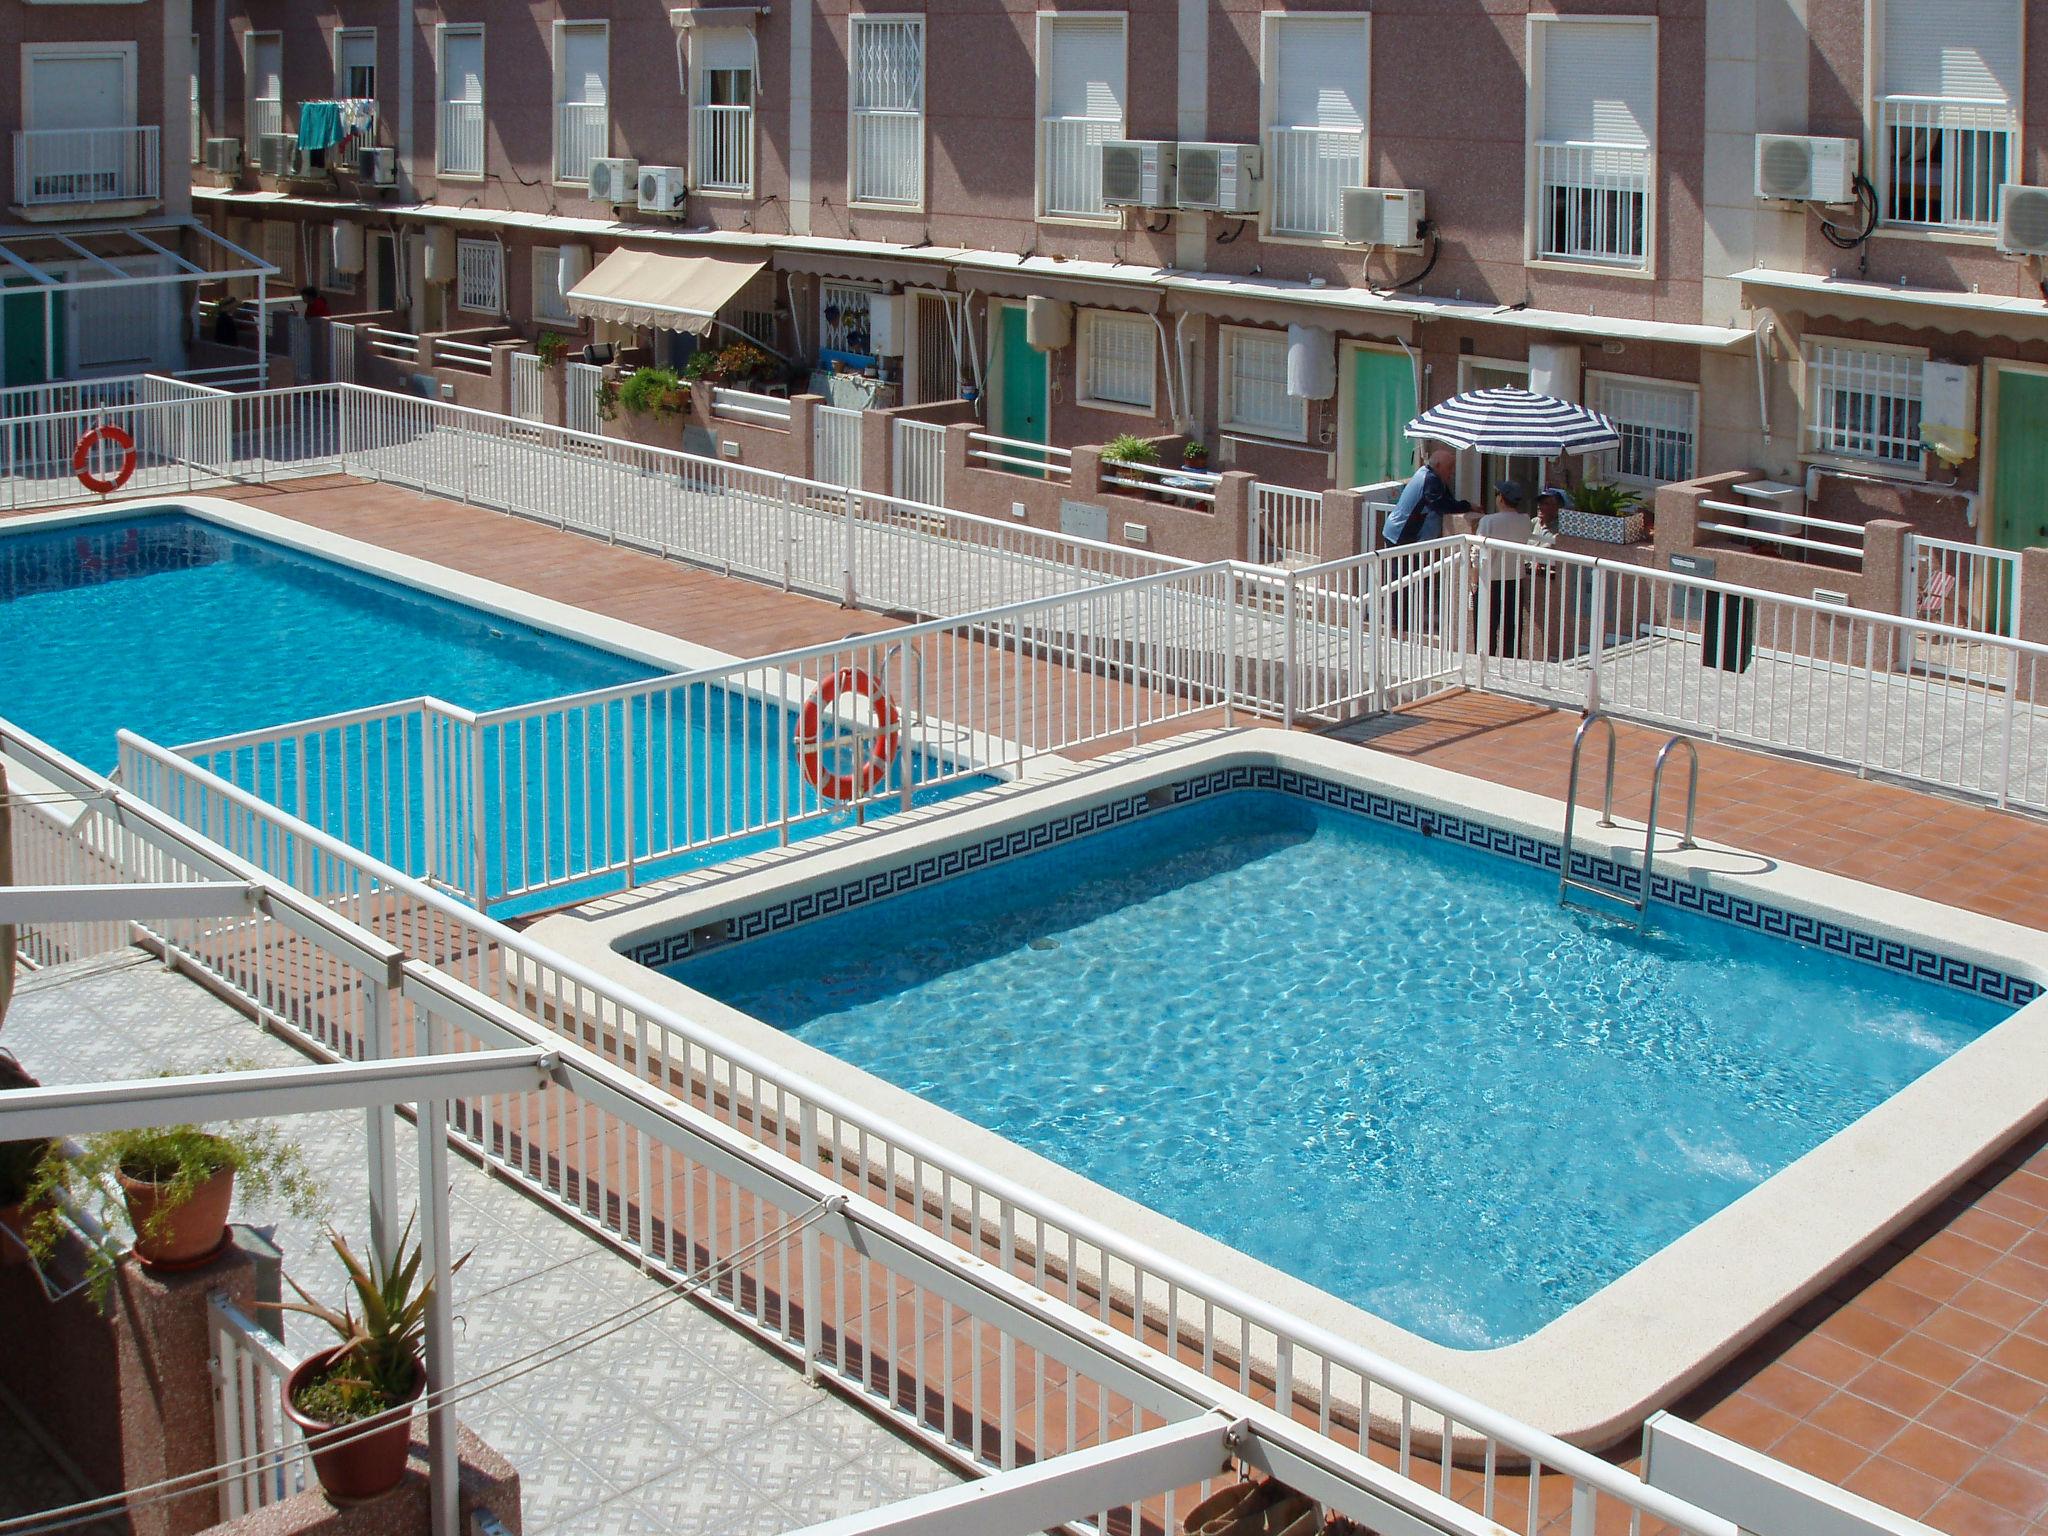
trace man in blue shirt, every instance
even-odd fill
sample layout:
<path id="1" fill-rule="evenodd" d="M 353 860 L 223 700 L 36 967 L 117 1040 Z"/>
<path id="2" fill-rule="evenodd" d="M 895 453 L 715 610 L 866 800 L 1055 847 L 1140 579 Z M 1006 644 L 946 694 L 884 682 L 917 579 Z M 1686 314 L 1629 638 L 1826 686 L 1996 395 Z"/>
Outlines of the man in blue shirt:
<path id="1" fill-rule="evenodd" d="M 1390 547 L 1428 541 L 1442 536 L 1445 515 L 1471 512 L 1470 504 L 1456 497 L 1448 483 L 1455 473 L 1456 455 L 1453 449 L 1440 446 L 1432 450 L 1409 481 L 1382 527 L 1382 544 Z"/>

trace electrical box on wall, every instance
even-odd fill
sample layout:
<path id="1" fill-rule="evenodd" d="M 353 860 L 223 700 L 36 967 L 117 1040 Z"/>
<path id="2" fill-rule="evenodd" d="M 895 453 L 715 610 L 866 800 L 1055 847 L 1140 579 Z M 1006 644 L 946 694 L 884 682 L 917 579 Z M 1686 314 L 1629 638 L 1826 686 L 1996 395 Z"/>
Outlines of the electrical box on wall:
<path id="1" fill-rule="evenodd" d="M 872 352 L 879 357 L 900 357 L 905 352 L 904 319 L 905 298 L 900 294 L 875 294 L 869 300 L 869 342 Z"/>
<path id="2" fill-rule="evenodd" d="M 1930 425 L 1974 431 L 1976 423 L 1975 369 L 1961 364 L 1930 361 L 1924 365 L 1922 376 L 1922 420 Z"/>

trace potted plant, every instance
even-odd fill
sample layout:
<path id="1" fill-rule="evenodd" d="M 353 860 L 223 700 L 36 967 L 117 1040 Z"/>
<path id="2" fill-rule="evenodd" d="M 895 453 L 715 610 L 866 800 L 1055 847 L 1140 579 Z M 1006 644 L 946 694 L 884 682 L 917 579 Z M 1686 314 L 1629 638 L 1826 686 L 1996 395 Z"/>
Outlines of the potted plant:
<path id="1" fill-rule="evenodd" d="M 1158 465 L 1159 453 L 1155 444 L 1133 433 L 1124 433 L 1115 437 L 1100 450 L 1100 457 L 1105 462 L 1121 464 Z"/>
<path id="2" fill-rule="evenodd" d="M 1587 481 L 1573 494 L 1574 505 L 1560 514 L 1560 531 L 1567 535 L 1603 542 L 1626 544 L 1637 542 L 1642 536 L 1644 523 L 1639 494 L 1613 483 Z"/>
<path id="3" fill-rule="evenodd" d="M 45 1138 L 0 1142 L 0 1230 L 0 1266 L 18 1264 L 27 1260 L 28 1224 L 35 1208 L 28 1203 L 38 1168 L 51 1147 Z M 38 1086 L 37 1080 L 10 1054 L 0 1051 L 0 1091 Z"/>
<path id="4" fill-rule="evenodd" d="M 124 1215 L 136 1259 L 147 1267 L 170 1271 L 199 1268 L 217 1256 L 227 1244 L 226 1226 L 238 1179 L 245 1197 L 281 1201 L 292 1213 L 310 1218 L 321 1209 L 317 1187 L 299 1149 L 270 1126 L 239 1126 L 222 1131 L 192 1124 L 106 1132 L 90 1138 L 75 1157 L 54 1146 L 41 1158 L 25 1198 L 36 1210 L 28 1230 L 29 1251 L 41 1262 L 52 1255 L 65 1229 L 58 1207 L 63 1196 L 94 1212 L 110 1233 Z M 95 1300 L 104 1303 L 121 1252 L 111 1242 L 91 1245 L 88 1251 L 88 1281 Z"/>
<path id="5" fill-rule="evenodd" d="M 422 1275 L 422 1254 L 409 1221 L 389 1265 L 357 1257 L 341 1234 L 330 1229 L 329 1241 L 347 1276 L 349 1293 L 338 1310 L 321 1302 L 287 1276 L 300 1301 L 279 1306 L 314 1317 L 335 1332 L 337 1344 L 308 1356 L 287 1376 L 282 1389 L 284 1411 L 307 1437 L 317 1477 L 331 1499 L 364 1499 L 389 1490 L 403 1475 L 409 1448 L 411 1408 L 425 1386 L 423 1351 L 427 1316 L 434 1292 L 432 1277 Z M 467 1262 L 467 1254 L 451 1267 L 451 1274 Z"/>
<path id="6" fill-rule="evenodd" d="M 1190 439 L 1184 444 L 1182 454 L 1183 468 L 1195 471 L 1206 471 L 1209 460 L 1209 450 L 1205 444 L 1197 440 Z"/>
<path id="7" fill-rule="evenodd" d="M 561 363 L 568 353 L 570 344 L 567 338 L 558 332 L 548 330 L 541 333 L 537 339 L 535 349 L 543 367 L 552 368 Z"/>
<path id="8" fill-rule="evenodd" d="M 616 398 L 618 406 L 633 414 L 665 416 L 675 414 L 683 408 L 684 390 L 682 381 L 672 369 L 658 367 L 639 367 L 619 384 Z"/>

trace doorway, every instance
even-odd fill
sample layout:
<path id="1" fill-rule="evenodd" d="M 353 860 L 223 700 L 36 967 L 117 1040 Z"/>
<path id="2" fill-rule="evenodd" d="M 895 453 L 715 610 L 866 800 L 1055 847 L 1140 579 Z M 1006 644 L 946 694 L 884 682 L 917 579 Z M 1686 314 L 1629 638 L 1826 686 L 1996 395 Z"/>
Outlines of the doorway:
<path id="1" fill-rule="evenodd" d="M 1353 487 L 1409 478 L 1415 468 L 1418 443 L 1406 436 L 1405 427 L 1418 414 L 1416 364 L 1400 349 L 1346 341 L 1340 384 L 1340 484 Z"/>
<path id="2" fill-rule="evenodd" d="M 1045 444 L 1048 440 L 1049 396 L 1049 371 L 1047 355 L 1028 345 L 1025 305 L 1005 302 L 995 306 L 993 332 L 995 398 L 991 403 L 991 419 L 995 434 L 1022 442 Z M 1005 467 L 1027 475 L 1034 472 L 1014 465 Z"/>
<path id="3" fill-rule="evenodd" d="M 398 301 L 396 238 L 391 232 L 373 232 L 370 236 L 370 290 L 366 297 L 368 308 L 373 311 L 397 309 Z"/>

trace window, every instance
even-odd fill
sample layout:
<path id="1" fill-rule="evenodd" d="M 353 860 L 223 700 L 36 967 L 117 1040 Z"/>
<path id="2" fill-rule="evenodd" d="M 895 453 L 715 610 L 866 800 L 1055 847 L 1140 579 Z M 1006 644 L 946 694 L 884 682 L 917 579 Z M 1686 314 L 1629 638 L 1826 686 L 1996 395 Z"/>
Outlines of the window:
<path id="1" fill-rule="evenodd" d="M 290 221 L 272 220 L 261 224 L 262 254 L 264 261 L 278 269 L 278 275 L 272 282 L 271 292 L 276 293 L 278 285 L 288 290 L 298 287 L 296 251 L 298 226 Z"/>
<path id="2" fill-rule="evenodd" d="M 502 290 L 503 248 L 496 240 L 463 240 L 457 241 L 457 307 L 464 311 L 494 315 L 503 313 Z"/>
<path id="3" fill-rule="evenodd" d="M 1985 233 L 1996 229 L 2002 184 L 2017 178 L 2021 58 L 2021 0 L 1874 0 L 1880 8 L 1878 90 L 1875 108 L 1877 147 L 1875 175 L 1887 224 Z"/>
<path id="4" fill-rule="evenodd" d="M 1220 423 L 1223 428 L 1257 435 L 1301 441 L 1306 439 L 1306 401 L 1287 392 L 1287 340 L 1285 332 L 1226 327 L 1222 328 L 1222 350 L 1219 409 Z"/>
<path id="5" fill-rule="evenodd" d="M 755 37 L 749 29 L 726 27 L 694 29 L 689 40 L 694 94 L 691 112 L 693 185 L 699 191 L 718 194 L 752 196 Z"/>
<path id="6" fill-rule="evenodd" d="M 1365 17 L 1285 16 L 1269 14 L 1265 21 L 1263 76 L 1266 108 L 1267 234 L 1283 237 L 1333 240 L 1340 232 L 1340 189 L 1363 184 L 1368 77 L 1368 23 Z"/>
<path id="7" fill-rule="evenodd" d="M 246 118 L 249 158 L 256 162 L 262 136 L 283 132 L 281 35 L 274 32 L 265 33 L 251 32 L 245 37 L 245 57 L 248 104 Z"/>
<path id="8" fill-rule="evenodd" d="M 555 180 L 587 183 L 593 161 L 609 154 L 608 63 L 608 28 L 606 23 L 555 23 Z"/>
<path id="9" fill-rule="evenodd" d="M 325 291 L 353 294 L 357 287 L 356 274 L 339 271 L 335 264 L 335 230 L 340 226 L 328 226 L 317 235 L 318 259 L 318 286 Z"/>
<path id="10" fill-rule="evenodd" d="M 1101 145 L 1124 136 L 1125 64 L 1125 24 L 1122 16 L 1039 14 L 1039 206 L 1041 217 L 1114 222 L 1119 214 L 1103 205 L 1101 186 Z"/>
<path id="11" fill-rule="evenodd" d="M 1647 271 L 1651 228 L 1655 113 L 1655 27 L 1649 20 L 1562 20 L 1531 18 L 1531 56 L 1534 78 L 1531 89 L 1534 257 Z"/>
<path id="12" fill-rule="evenodd" d="M 1918 470 L 1923 456 L 1920 434 L 1922 382 L 1926 353 L 1918 349 L 1809 339 L 1802 346 L 1806 391 L 1808 451 L 1819 456 L 1860 460 Z"/>
<path id="13" fill-rule="evenodd" d="M 484 171 L 484 28 L 444 26 L 439 28 L 437 65 L 439 105 L 436 166 L 439 173 L 457 176 L 481 176 Z"/>
<path id="14" fill-rule="evenodd" d="M 871 285 L 852 284 L 827 280 L 820 283 L 820 362 L 828 364 L 836 358 L 858 366 L 865 366 L 874 361 L 871 331 L 871 299 L 878 289 Z"/>
<path id="15" fill-rule="evenodd" d="M 376 32 L 374 28 L 337 29 L 334 46 L 335 70 L 335 96 L 340 99 L 374 99 L 376 95 Z"/>
<path id="16" fill-rule="evenodd" d="M 1617 448 L 1599 457 L 1606 478 L 1626 484 L 1652 486 L 1692 479 L 1695 472 L 1698 404 L 1698 390 L 1691 386 L 1616 375 L 1588 374 L 1588 405 L 1611 418 L 1622 440 Z"/>
<path id="17" fill-rule="evenodd" d="M 562 279 L 561 249 L 557 247 L 536 247 L 533 253 L 533 275 L 534 313 L 538 319 L 572 323 L 575 318 L 567 308 Z"/>
<path id="18" fill-rule="evenodd" d="M 850 21 L 851 177 L 849 195 L 851 201 L 914 208 L 922 204 L 924 143 L 923 104 L 924 72 L 924 26 L 921 18 L 855 16 Z"/>
<path id="19" fill-rule="evenodd" d="M 772 273 L 764 271 L 748 282 L 720 312 L 719 320 L 754 341 L 772 350 L 778 346 L 778 334 L 775 281 Z"/>
<path id="20" fill-rule="evenodd" d="M 1084 309 L 1079 316 L 1079 404 L 1152 413 L 1156 378 L 1154 325 L 1147 316 Z"/>

